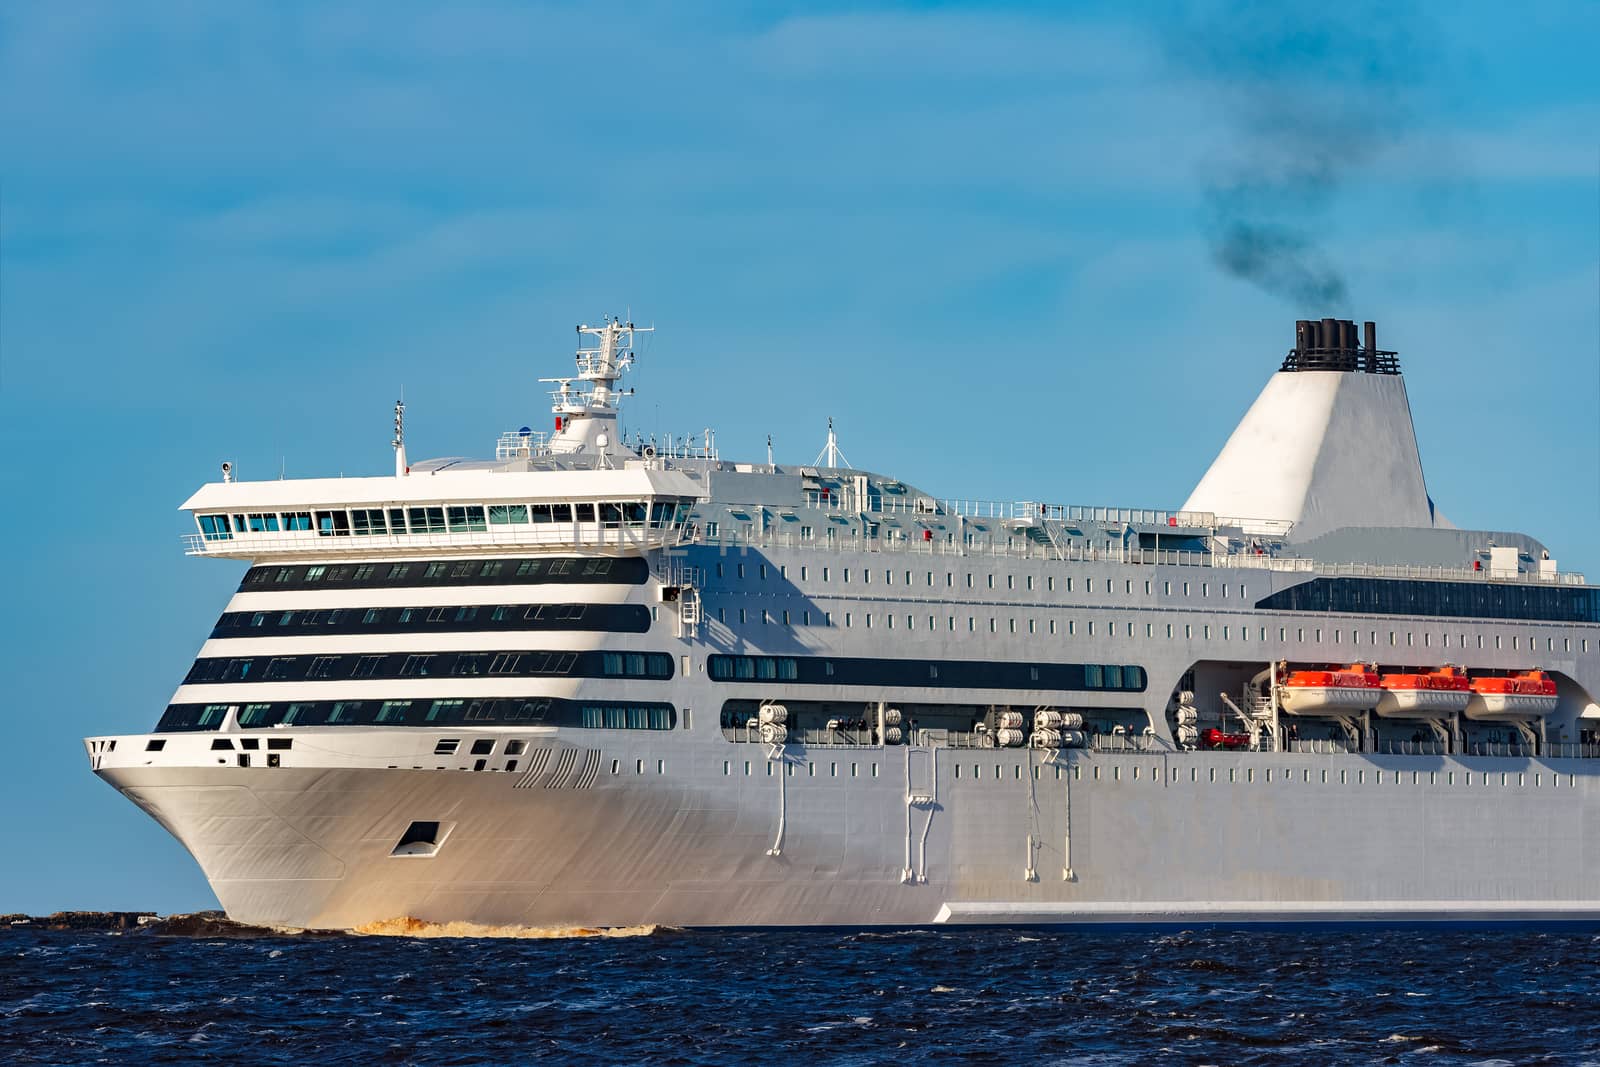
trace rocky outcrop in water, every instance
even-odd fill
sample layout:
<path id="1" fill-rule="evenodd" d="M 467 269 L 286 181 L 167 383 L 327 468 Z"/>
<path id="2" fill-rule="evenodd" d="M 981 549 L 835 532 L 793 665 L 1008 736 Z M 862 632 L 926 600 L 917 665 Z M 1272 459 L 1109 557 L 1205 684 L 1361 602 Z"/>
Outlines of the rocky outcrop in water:
<path id="1" fill-rule="evenodd" d="M 47 916 L 31 916 L 24 914 L 0 915 L 0 935 L 9 930 L 20 931 L 129 932 L 154 936 L 205 939 L 245 939 L 293 936 L 328 936 L 328 932 L 287 930 L 250 925 L 231 920 L 220 909 L 200 912 L 160 916 L 153 912 L 60 912 Z"/>
<path id="2" fill-rule="evenodd" d="M 126 911 L 62 911 L 46 916 L 31 916 L 24 914 L 0 915 L 0 931 L 11 929 L 39 929 L 63 931 L 120 931 L 137 929 L 155 919 L 157 913 Z"/>

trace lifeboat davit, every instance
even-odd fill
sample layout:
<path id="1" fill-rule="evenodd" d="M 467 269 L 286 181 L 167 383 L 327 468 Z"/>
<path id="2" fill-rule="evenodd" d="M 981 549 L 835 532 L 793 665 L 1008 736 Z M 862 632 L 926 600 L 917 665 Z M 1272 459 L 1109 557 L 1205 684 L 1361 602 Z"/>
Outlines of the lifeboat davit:
<path id="1" fill-rule="evenodd" d="M 1544 716 L 1556 708 L 1558 700 L 1556 683 L 1543 671 L 1534 670 L 1506 676 L 1487 676 L 1471 679 L 1472 695 L 1465 709 L 1468 718 L 1476 720 L 1519 719 Z"/>
<path id="2" fill-rule="evenodd" d="M 1280 683 L 1280 705 L 1284 710 L 1297 715 L 1333 715 L 1348 714 L 1374 708 L 1382 696 L 1379 675 L 1363 664 L 1327 670 L 1302 670 L 1289 672 Z"/>
<path id="3" fill-rule="evenodd" d="M 1392 718 L 1431 718 L 1451 715 L 1465 710 L 1472 696 L 1470 679 L 1458 668 L 1448 666 L 1424 673 L 1398 673 L 1381 675 L 1379 684 L 1383 691 L 1375 710 L 1380 716 Z"/>

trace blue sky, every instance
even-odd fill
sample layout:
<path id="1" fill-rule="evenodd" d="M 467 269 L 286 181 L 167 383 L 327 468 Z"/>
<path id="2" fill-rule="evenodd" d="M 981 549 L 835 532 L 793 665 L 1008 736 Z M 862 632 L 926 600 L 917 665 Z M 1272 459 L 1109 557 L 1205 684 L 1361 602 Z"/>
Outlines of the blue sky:
<path id="1" fill-rule="evenodd" d="M 153 823 L 89 774 L 79 737 L 150 728 L 236 583 L 243 566 L 182 558 L 176 505 L 229 458 L 245 478 L 387 471 L 390 405 L 404 388 L 412 456 L 486 453 L 498 431 L 548 418 L 538 378 L 569 367 L 573 323 L 617 311 L 660 327 L 642 356 L 628 425 L 649 434 L 716 428 L 724 453 L 811 461 L 833 415 L 849 458 L 949 496 L 1176 507 L 1290 344 L 1295 317 L 1371 317 L 1403 359 L 1432 497 L 1458 525 L 1522 530 L 1545 539 L 1565 567 L 1600 574 L 1599 84 L 1592 68 L 1600 5 L 1260 4 L 767 6 L 81 3 L 0 7 L 0 409 L 9 583 L 0 806 L 10 814 L 0 911 L 75 907 L 187 909 L 214 903 L 193 862 Z M 1218 268 L 1217 236 L 1239 219 L 1295 235 L 1315 268 L 1343 279 L 1340 306 L 1282 296 Z"/>

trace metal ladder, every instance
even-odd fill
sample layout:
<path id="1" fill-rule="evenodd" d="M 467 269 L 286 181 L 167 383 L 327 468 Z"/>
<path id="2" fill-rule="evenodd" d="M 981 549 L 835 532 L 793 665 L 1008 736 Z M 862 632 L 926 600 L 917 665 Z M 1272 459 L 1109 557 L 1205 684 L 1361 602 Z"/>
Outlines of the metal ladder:
<path id="1" fill-rule="evenodd" d="M 679 638 L 697 638 L 699 625 L 702 617 L 701 602 L 697 589 L 691 585 L 683 585 L 680 590 L 678 606 Z"/>
<path id="2" fill-rule="evenodd" d="M 662 560 L 658 572 L 659 579 L 664 587 L 676 588 L 677 592 L 675 603 L 678 619 L 678 638 L 697 639 L 700 624 L 703 618 L 702 602 L 698 590 L 703 581 L 703 573 L 700 568 L 687 565 L 682 560 L 668 556 Z"/>

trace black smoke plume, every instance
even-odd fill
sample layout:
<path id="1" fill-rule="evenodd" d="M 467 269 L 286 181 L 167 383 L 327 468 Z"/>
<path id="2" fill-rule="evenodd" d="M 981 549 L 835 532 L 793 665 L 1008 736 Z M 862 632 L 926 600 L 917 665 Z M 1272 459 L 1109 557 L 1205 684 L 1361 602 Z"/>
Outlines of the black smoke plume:
<path id="1" fill-rule="evenodd" d="M 1411 96 L 1419 85 L 1415 17 L 1403 4 L 1354 1 L 1340 4 L 1236 2 L 1197 5 L 1169 39 L 1176 60 L 1215 93 L 1230 133 L 1203 169 L 1212 259 L 1224 270 L 1315 315 L 1344 310 L 1349 300 L 1347 280 L 1319 239 L 1331 207 L 1348 184 L 1370 170 L 1407 131 Z"/>
<path id="2" fill-rule="evenodd" d="M 1217 264 L 1233 276 L 1252 282 L 1267 291 L 1286 298 L 1297 306 L 1342 310 L 1348 302 L 1346 284 L 1336 269 L 1304 234 L 1280 225 L 1231 219 L 1221 223 L 1212 239 L 1212 254 Z"/>

